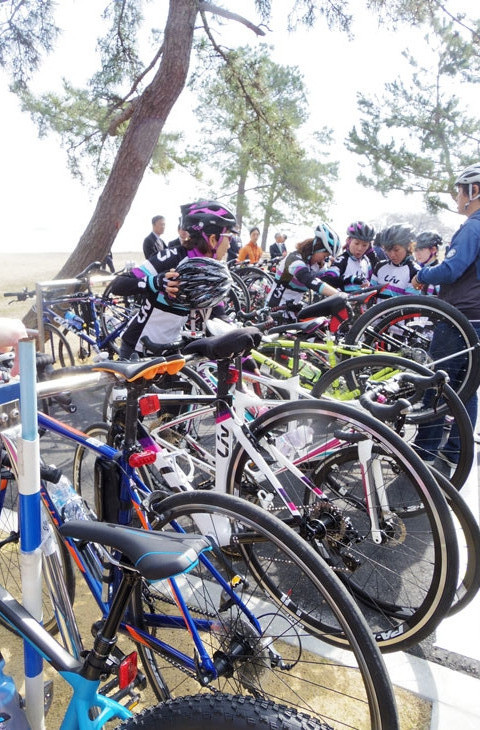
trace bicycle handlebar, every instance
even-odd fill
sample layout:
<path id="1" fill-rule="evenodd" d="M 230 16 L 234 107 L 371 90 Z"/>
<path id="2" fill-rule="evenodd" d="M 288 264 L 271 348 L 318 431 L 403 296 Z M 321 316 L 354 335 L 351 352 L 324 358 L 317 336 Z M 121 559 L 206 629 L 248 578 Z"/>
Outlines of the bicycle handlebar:
<path id="1" fill-rule="evenodd" d="M 411 404 L 407 399 L 403 398 L 398 399 L 395 403 L 390 405 L 377 402 L 373 399 L 377 397 L 376 392 L 373 390 L 361 395 L 359 401 L 361 406 L 371 413 L 375 417 L 384 422 L 394 422 L 398 417 L 407 413 L 411 410 Z"/>

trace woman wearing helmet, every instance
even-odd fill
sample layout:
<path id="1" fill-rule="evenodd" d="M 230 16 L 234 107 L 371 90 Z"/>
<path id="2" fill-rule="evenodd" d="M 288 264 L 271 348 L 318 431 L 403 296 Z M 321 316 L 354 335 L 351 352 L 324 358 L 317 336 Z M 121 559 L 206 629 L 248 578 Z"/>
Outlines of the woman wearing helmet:
<path id="1" fill-rule="evenodd" d="M 432 266 L 438 264 L 438 249 L 443 243 L 441 235 L 437 232 L 427 230 L 417 235 L 415 241 L 414 256 L 417 262 L 422 269 L 425 266 Z"/>
<path id="2" fill-rule="evenodd" d="M 349 292 L 356 291 L 368 285 L 376 259 L 372 249 L 372 244 L 375 234 L 373 227 L 361 221 L 357 221 L 348 226 L 345 251 L 332 261 L 325 272 L 325 280 L 342 290 Z"/>
<path id="3" fill-rule="evenodd" d="M 315 230 L 315 236 L 297 244 L 295 249 L 279 262 L 275 275 L 275 282 L 267 301 L 268 306 L 277 307 L 289 302 L 299 302 L 308 289 L 324 296 L 338 295 L 338 290 L 323 281 L 323 274 L 319 271 L 329 257 L 335 258 L 340 252 L 340 240 L 337 234 L 325 223 L 320 223 Z M 290 313 L 286 313 L 286 318 L 290 317 Z"/>
<path id="4" fill-rule="evenodd" d="M 385 251 L 388 259 L 377 263 L 374 268 L 371 280 L 372 286 L 387 286 L 382 292 L 382 296 L 396 296 L 416 293 L 411 281 L 420 269 L 414 260 L 412 255 L 414 232 L 410 226 L 402 223 L 387 227 L 379 232 L 376 237 L 376 241 Z"/>
<path id="5" fill-rule="evenodd" d="M 229 247 L 229 241 L 237 221 L 232 212 L 216 201 L 198 201 L 181 206 L 181 227 L 188 232 L 189 238 L 176 248 L 160 252 L 127 273 L 119 275 L 112 283 L 112 293 L 126 295 L 142 295 L 141 306 L 123 334 L 119 357 L 129 358 L 135 350 L 141 355 L 143 350 L 140 340 L 145 336 L 158 343 L 172 343 L 178 339 L 191 309 L 211 309 L 210 316 L 223 316 L 223 308 L 219 302 L 230 291 L 231 279 L 226 264 L 221 262 Z"/>

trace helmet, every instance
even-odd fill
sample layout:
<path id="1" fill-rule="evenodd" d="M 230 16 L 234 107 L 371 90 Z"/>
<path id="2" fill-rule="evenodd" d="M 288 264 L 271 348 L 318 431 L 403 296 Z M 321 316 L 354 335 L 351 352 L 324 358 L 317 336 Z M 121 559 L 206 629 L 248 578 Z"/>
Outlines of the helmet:
<path id="1" fill-rule="evenodd" d="M 236 225 L 236 217 L 230 210 L 221 204 L 215 201 L 195 201 L 197 202 L 181 205 L 181 227 L 186 230 L 191 234 L 197 232 L 203 232 L 207 235 L 216 234 L 220 234 L 226 230 L 232 230 Z"/>
<path id="2" fill-rule="evenodd" d="M 375 242 L 386 250 L 393 248 L 397 244 L 406 248 L 415 240 L 414 231 L 412 227 L 406 224 L 396 224 L 382 230 L 376 235 Z"/>
<path id="3" fill-rule="evenodd" d="M 175 268 L 180 276 L 180 286 L 174 303 L 186 309 L 204 309 L 212 307 L 219 303 L 229 292 L 233 282 L 229 271 L 225 263 L 212 258 L 192 257 L 184 260 Z"/>
<path id="4" fill-rule="evenodd" d="M 338 234 L 330 227 L 325 223 L 321 222 L 316 228 L 314 234 L 315 235 L 312 247 L 312 254 L 321 251 L 326 251 L 335 258 L 340 253 L 341 245 Z"/>
<path id="5" fill-rule="evenodd" d="M 441 235 L 435 231 L 425 231 L 416 236 L 416 244 L 415 248 L 420 249 L 431 248 L 435 246 L 441 246 L 443 242 Z"/>
<path id="6" fill-rule="evenodd" d="M 480 183 L 480 163 L 476 163 L 466 168 L 458 177 L 455 181 L 455 185 L 476 183 Z"/>
<path id="7" fill-rule="evenodd" d="M 349 225 L 346 232 L 349 237 L 355 238 L 362 241 L 370 242 L 374 239 L 375 235 L 375 231 L 373 227 L 369 225 L 362 221 L 356 221 Z"/>
<path id="8" fill-rule="evenodd" d="M 475 196 L 472 195 L 473 191 L 473 184 L 476 183 L 480 185 L 480 163 L 475 163 L 464 170 L 455 181 L 455 185 L 468 184 L 468 196 L 470 202 L 477 199 L 480 199 L 480 192 Z M 469 203 L 465 204 L 465 209 L 468 209 Z"/>

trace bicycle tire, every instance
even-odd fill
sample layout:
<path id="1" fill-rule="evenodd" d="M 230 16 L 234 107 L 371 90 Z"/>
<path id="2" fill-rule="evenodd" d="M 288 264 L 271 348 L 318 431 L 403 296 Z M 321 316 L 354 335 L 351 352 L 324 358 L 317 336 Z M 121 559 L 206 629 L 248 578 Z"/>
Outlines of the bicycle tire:
<path id="1" fill-rule="evenodd" d="M 394 354 L 405 355 L 418 362 L 425 364 L 432 360 L 430 353 L 430 344 L 435 329 L 442 328 L 448 334 L 455 332 L 458 339 L 458 350 L 473 348 L 462 359 L 463 374 L 455 382 L 451 378 L 450 385 L 457 392 L 464 402 L 476 391 L 480 383 L 480 348 L 477 333 L 466 317 L 455 307 L 433 296 L 408 295 L 393 298 L 375 305 L 369 309 L 355 321 L 345 337 L 345 343 L 349 345 L 357 344 L 370 345 L 375 350 L 388 350 Z M 440 368 L 448 370 L 448 361 L 439 364 Z M 434 357 L 438 359 L 452 353 L 446 352 Z"/>
<path id="2" fill-rule="evenodd" d="M 45 336 L 44 351 L 50 355 L 52 359 L 52 365 L 54 369 L 75 366 L 75 360 L 72 349 L 65 335 L 56 327 L 49 323 L 44 323 L 44 330 Z"/>
<path id="3" fill-rule="evenodd" d="M 1 478 L 1 486 L 5 493 L 4 499 L 0 515 L 0 539 L 2 543 L 0 550 L 0 584 L 9 591 L 16 600 L 22 603 L 22 589 L 20 567 L 20 541 L 18 529 L 18 509 L 19 505 L 18 492 L 15 478 Z M 68 594 L 72 604 L 75 596 L 75 577 L 71 560 L 67 549 L 49 519 L 47 511 L 42 506 L 42 514 L 45 519 L 50 521 L 53 531 L 53 537 L 63 573 Z M 58 627 L 47 588 L 44 582 L 43 589 L 43 626 L 53 635 L 58 632 Z M 0 624 L 11 631 L 9 626 L 0 620 Z"/>
<path id="4" fill-rule="evenodd" d="M 446 614 L 453 600 L 458 571 L 458 548 L 451 516 L 445 501 L 430 471 L 408 445 L 388 427 L 359 409 L 332 400 L 287 402 L 264 413 L 250 426 L 258 451 L 267 456 L 269 466 L 279 479 L 290 505 L 294 505 L 300 514 L 299 524 L 250 457 L 239 444 L 233 450 L 227 476 L 227 492 L 267 505 L 297 530 L 325 557 L 357 600 L 382 650 L 391 651 L 411 646 L 430 634 Z M 380 476 L 377 500 L 388 498 L 388 507 L 378 503 L 368 512 L 364 500 L 364 478 L 373 479 Z M 302 467 L 300 480 L 275 461 L 270 443 L 289 460 Z M 372 452 L 366 466 L 358 460 L 358 447 L 351 446 L 366 437 L 372 445 Z M 379 533 L 372 530 L 371 515 L 379 515 Z M 314 485 L 313 491 L 304 483 L 308 477 Z"/>
<path id="5" fill-rule="evenodd" d="M 96 502 L 95 487 L 96 483 L 95 472 L 95 465 L 97 454 L 84 446 L 78 445 L 75 449 L 73 459 L 72 471 L 73 475 L 72 482 L 75 489 L 82 497 L 91 511 L 96 515 Z M 89 439 L 93 439 L 111 445 L 111 428 L 109 424 L 102 422 L 97 422 L 87 427 L 84 432 Z M 151 492 L 155 488 L 148 467 L 139 467 L 138 472 L 139 476 L 142 481 Z"/>
<path id="6" fill-rule="evenodd" d="M 247 692 L 293 707 L 322 721 L 358 726 L 390 729 L 397 726 L 391 688 L 381 656 L 369 630 L 354 603 L 336 577 L 310 546 L 285 525 L 255 505 L 228 495 L 196 490 L 173 495 L 150 505 L 157 518 L 155 529 L 198 532 L 201 521 L 214 546 L 212 557 L 182 577 L 182 597 L 201 620 L 210 619 L 202 634 L 211 654 L 227 661 L 228 671 L 208 685 L 223 692 Z M 148 626 L 151 638 L 155 629 L 150 625 L 151 607 L 168 602 L 164 584 L 142 584 L 136 591 L 132 605 L 132 638 L 143 632 L 138 647 L 144 670 L 157 696 L 164 698 L 166 691 L 184 693 L 187 686 L 186 675 L 164 658 L 162 645 L 154 651 L 145 632 Z M 262 627 L 264 642 L 260 639 L 235 602 L 221 592 L 216 575 L 206 566 L 212 560 L 214 568 L 233 584 Z M 342 652 L 340 661 L 327 651 L 330 670 L 316 652 L 326 648 L 321 640 L 326 632 L 341 633 L 350 652 Z M 346 671 L 356 687 L 349 686 L 347 707 L 340 701 Z M 266 594 L 264 581 L 258 588 L 258 572 L 260 563 L 269 575 L 270 582 Z M 223 537 L 226 522 L 234 528 L 228 537 Z M 358 666 L 360 671 L 350 674 L 352 666 Z M 193 669 L 190 679 L 197 683 Z M 309 628 L 305 628 L 304 619 L 308 619 Z"/>
<path id="7" fill-rule="evenodd" d="M 445 415 L 445 432 L 454 422 L 457 426 L 460 443 L 460 458 L 449 479 L 456 487 L 461 488 L 468 477 L 473 463 L 474 455 L 473 429 L 467 412 L 460 398 L 448 384 L 443 387 L 441 398 L 435 401 L 435 407 L 425 406 L 425 394 L 418 394 L 410 383 L 402 383 L 394 393 L 391 388 L 400 373 L 412 373 L 427 376 L 431 375 L 433 371 L 418 363 L 392 355 L 375 354 L 374 356 L 358 356 L 345 360 L 326 372 L 317 382 L 312 390 L 314 398 L 327 397 L 344 402 L 357 401 L 360 395 L 372 387 L 385 386 L 379 391 L 387 403 L 392 402 L 399 398 L 407 398 L 412 406 L 412 411 L 406 415 L 402 436 L 408 443 L 413 444 L 419 428 Z M 422 428 L 422 449 L 417 449 L 423 459 L 432 463 L 437 454 L 437 442 L 430 449 L 428 442 L 428 428 Z"/>
<path id="8" fill-rule="evenodd" d="M 178 698 L 148 709 L 121 724 L 120 727 L 126 730 L 206 730 L 252 730 L 252 728 L 263 728 L 267 730 L 332 730 L 331 725 L 318 722 L 313 718 L 297 712 L 292 708 L 282 706 L 270 701 L 247 696 L 218 693 L 214 695 L 207 694 Z"/>
<path id="9" fill-rule="evenodd" d="M 453 615 L 459 612 L 469 604 L 476 596 L 480 588 L 480 528 L 474 515 L 460 493 L 442 473 L 431 467 L 432 472 L 444 495 L 450 508 L 453 513 L 460 550 L 460 570 L 455 595 L 447 616 Z"/>
<path id="10" fill-rule="evenodd" d="M 246 285 L 242 278 L 235 273 L 235 271 L 229 271 L 234 283 L 233 286 L 236 292 L 241 306 L 243 311 L 248 312 L 251 310 L 251 305 L 250 296 Z"/>

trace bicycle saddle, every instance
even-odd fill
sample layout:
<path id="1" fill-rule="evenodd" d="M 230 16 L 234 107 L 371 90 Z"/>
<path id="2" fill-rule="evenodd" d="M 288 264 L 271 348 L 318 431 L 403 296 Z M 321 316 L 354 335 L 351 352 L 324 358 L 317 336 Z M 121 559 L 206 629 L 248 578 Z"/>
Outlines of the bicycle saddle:
<path id="1" fill-rule="evenodd" d="M 330 316 L 336 314 L 347 306 L 347 302 L 345 298 L 341 296 L 334 295 L 329 297 L 328 297 L 321 301 L 310 305 L 304 308 L 298 313 L 297 317 L 299 321 L 324 316 Z"/>
<path id="2" fill-rule="evenodd" d="M 92 371 L 110 372 L 123 377 L 126 381 L 130 382 L 141 379 L 153 379 L 156 375 L 165 373 L 174 374 L 180 370 L 185 365 L 185 361 L 182 357 L 178 356 L 166 357 L 149 358 L 133 361 L 104 361 L 91 366 Z"/>
<path id="3" fill-rule="evenodd" d="M 197 563 L 199 554 L 206 550 L 212 549 L 208 539 L 200 535 L 188 534 L 162 533 L 118 525 L 87 520 L 70 520 L 59 527 L 59 531 L 64 537 L 93 542 L 119 550 L 142 576 L 149 580 L 161 580 L 183 573 L 191 569 Z"/>
<path id="4" fill-rule="evenodd" d="M 183 349 L 183 354 L 199 354 L 215 360 L 228 359 L 232 358 L 238 355 L 247 355 L 252 349 L 258 345 L 261 339 L 261 333 L 256 327 L 246 327 L 241 329 L 235 329 L 223 335 L 212 337 L 194 340 L 187 344 Z"/>

